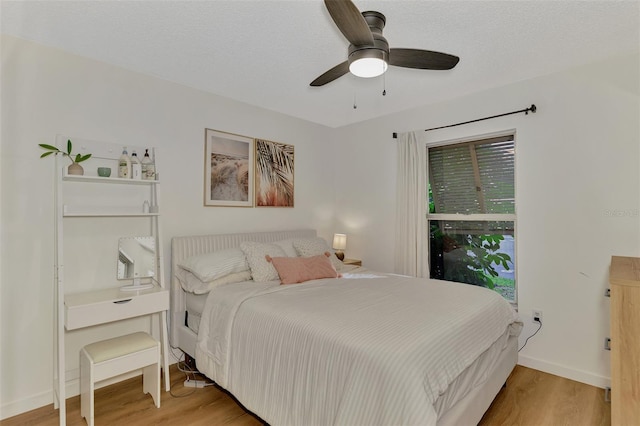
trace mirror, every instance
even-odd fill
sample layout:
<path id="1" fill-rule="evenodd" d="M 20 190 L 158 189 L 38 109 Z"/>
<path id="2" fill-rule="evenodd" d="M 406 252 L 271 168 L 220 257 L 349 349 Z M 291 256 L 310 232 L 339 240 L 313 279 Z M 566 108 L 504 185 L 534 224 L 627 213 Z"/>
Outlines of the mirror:
<path id="1" fill-rule="evenodd" d="M 117 271 L 117 279 L 121 280 L 130 279 L 137 281 L 141 278 L 155 277 L 156 268 L 155 261 L 156 257 L 155 238 L 150 236 L 143 237 L 128 237 L 119 239 Z"/>

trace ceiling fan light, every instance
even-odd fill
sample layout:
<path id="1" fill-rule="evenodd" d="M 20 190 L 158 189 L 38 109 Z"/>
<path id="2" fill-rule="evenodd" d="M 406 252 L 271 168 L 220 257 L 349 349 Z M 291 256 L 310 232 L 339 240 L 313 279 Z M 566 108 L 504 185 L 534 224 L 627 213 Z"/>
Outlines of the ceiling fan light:
<path id="1" fill-rule="evenodd" d="M 356 76 L 366 78 L 376 77 L 385 73 L 388 67 L 388 64 L 386 60 L 386 52 L 379 49 L 364 49 L 353 51 L 349 57 L 349 71 Z"/>
<path id="2" fill-rule="evenodd" d="M 363 58 L 355 61 L 350 64 L 349 69 L 351 73 L 359 77 L 367 78 L 376 77 L 383 74 L 387 70 L 388 64 L 384 60 L 376 58 Z"/>

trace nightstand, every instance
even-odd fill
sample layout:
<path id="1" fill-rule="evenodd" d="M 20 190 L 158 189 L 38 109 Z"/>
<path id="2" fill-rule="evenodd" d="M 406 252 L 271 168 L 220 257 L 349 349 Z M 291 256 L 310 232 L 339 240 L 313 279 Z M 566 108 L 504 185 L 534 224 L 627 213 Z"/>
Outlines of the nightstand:
<path id="1" fill-rule="evenodd" d="M 362 266 L 362 261 L 358 259 L 350 259 L 346 258 L 342 261 L 345 265 L 349 265 Z"/>

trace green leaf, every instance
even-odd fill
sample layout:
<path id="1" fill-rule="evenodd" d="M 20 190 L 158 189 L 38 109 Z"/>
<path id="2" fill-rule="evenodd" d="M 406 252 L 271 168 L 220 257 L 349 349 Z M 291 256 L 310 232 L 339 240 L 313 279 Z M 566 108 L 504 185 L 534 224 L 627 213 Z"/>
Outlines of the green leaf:
<path id="1" fill-rule="evenodd" d="M 54 152 L 52 151 L 48 151 L 50 152 L 46 152 L 41 155 L 40 158 L 43 158 L 52 154 L 54 154 Z"/>
<path id="2" fill-rule="evenodd" d="M 67 154 L 70 155 L 71 155 L 72 149 L 72 143 L 69 138 L 67 145 Z"/>
<path id="3" fill-rule="evenodd" d="M 82 154 L 78 154 L 77 153 L 75 162 L 78 163 L 88 160 L 91 156 L 93 154 L 87 154 L 83 156 L 80 155 Z"/>
<path id="4" fill-rule="evenodd" d="M 45 149 L 48 149 L 54 151 L 59 152 L 59 149 L 56 147 L 51 145 L 45 144 L 39 144 L 39 146 Z"/>

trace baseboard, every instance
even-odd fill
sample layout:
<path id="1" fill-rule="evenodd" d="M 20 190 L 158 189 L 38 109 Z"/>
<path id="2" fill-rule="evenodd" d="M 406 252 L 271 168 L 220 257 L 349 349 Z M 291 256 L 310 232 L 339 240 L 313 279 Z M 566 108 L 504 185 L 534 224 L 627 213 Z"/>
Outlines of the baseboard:
<path id="1" fill-rule="evenodd" d="M 552 363 L 523 355 L 519 355 L 518 360 L 518 365 L 534 369 L 601 388 L 609 387 L 611 382 L 610 378 Z M 20 400 L 2 404 L 0 406 L 0 421 L 53 403 L 53 396 L 52 389 L 48 391 L 42 392 Z M 67 381 L 66 387 L 67 398 L 73 397 L 79 395 L 79 380 L 77 378 Z M 99 388 L 113 383 L 131 378 L 140 375 L 141 371 L 134 371 L 100 383 Z M 69 376 L 74 376 L 71 371 Z"/>
<path id="2" fill-rule="evenodd" d="M 518 364 L 519 365 L 562 377 L 590 385 L 601 388 L 610 387 L 611 383 L 610 377 L 601 376 L 588 372 L 549 362 L 526 356 L 519 355 Z"/>
<path id="3" fill-rule="evenodd" d="M 53 389 L 43 392 L 16 401 L 0 404 L 0 420 L 2 420 L 40 408 L 49 405 L 53 404 Z M 67 399 L 74 397 L 79 395 L 79 386 L 78 369 L 68 371 L 65 390 Z M 96 384 L 96 389 L 98 389 L 125 380 L 142 375 L 142 370 L 135 370 L 112 378 L 107 379 Z M 161 387 L 161 391 L 164 391 L 164 378 Z"/>
<path id="4" fill-rule="evenodd" d="M 51 390 L 36 394 L 20 400 L 1 404 L 0 407 L 0 420 L 2 420 L 27 412 L 53 403 L 53 396 Z"/>
<path id="5" fill-rule="evenodd" d="M 30 397 L 2 405 L 0 408 L 0 421 L 47 405 L 53 404 L 53 391 L 43 392 Z M 141 370 L 135 370 L 113 378 L 110 378 L 98 383 L 95 388 L 97 389 L 125 380 L 141 375 Z M 71 398 L 79 395 L 79 378 L 73 378 L 66 381 L 66 399 Z"/>

